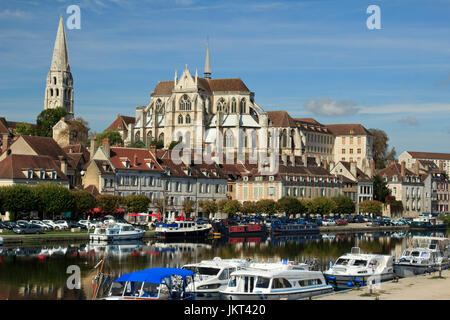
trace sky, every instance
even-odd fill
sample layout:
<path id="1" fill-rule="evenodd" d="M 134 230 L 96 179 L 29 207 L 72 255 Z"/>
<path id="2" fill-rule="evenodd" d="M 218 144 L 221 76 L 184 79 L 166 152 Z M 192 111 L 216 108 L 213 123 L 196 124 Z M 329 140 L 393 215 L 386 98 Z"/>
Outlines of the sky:
<path id="1" fill-rule="evenodd" d="M 176 69 L 180 75 L 187 64 L 192 74 L 203 73 L 207 38 L 210 46 L 212 78 L 241 78 L 255 95 L 255 102 L 265 110 L 287 110 L 292 117 L 311 117 L 324 124 L 341 123 L 360 123 L 366 127 L 384 130 L 388 134 L 390 147 L 395 147 L 398 155 L 405 150 L 450 153 L 450 9 L 450 0 L 329 1 L 323 0 L 297 1 L 167 0 L 100 0 L 64 1 L 11 0 L 0 2 L 0 115 L 11 121 L 35 122 L 37 116 L 43 109 L 45 82 L 50 66 L 53 48 L 60 15 L 67 22 L 71 14 L 66 11 L 70 5 L 79 5 L 81 13 L 81 29 L 66 30 L 71 70 L 74 80 L 75 116 L 87 120 L 92 131 L 101 132 L 120 114 L 134 116 L 136 106 L 148 105 L 151 93 L 158 81 L 173 80 Z M 380 7 L 380 29 L 369 29 L 366 22 L 374 13 L 366 10 L 371 4 Z"/>

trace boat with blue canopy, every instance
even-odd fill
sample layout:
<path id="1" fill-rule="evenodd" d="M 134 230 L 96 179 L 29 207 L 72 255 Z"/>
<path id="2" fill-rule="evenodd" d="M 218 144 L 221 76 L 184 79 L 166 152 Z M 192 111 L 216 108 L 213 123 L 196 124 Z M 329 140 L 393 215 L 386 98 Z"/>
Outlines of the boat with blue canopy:
<path id="1" fill-rule="evenodd" d="M 194 300 L 194 294 L 185 291 L 186 287 L 194 280 L 194 272 L 189 270 L 174 268 L 151 268 L 145 270 L 124 274 L 114 281 L 112 285 L 109 293 L 105 300 Z"/>

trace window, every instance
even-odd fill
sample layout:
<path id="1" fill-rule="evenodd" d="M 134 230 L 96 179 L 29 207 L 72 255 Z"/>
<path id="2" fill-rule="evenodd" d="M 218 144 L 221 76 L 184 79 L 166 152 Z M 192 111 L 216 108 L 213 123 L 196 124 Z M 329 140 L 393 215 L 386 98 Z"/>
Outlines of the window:
<path id="1" fill-rule="evenodd" d="M 361 154 L 361 148 L 358 148 L 357 151 L 358 154 Z"/>
<path id="2" fill-rule="evenodd" d="M 28 179 L 32 179 L 33 177 L 33 170 L 29 169 L 27 173 L 27 177 Z"/>
<path id="3" fill-rule="evenodd" d="M 255 286 L 257 288 L 269 288 L 270 280 L 270 278 L 262 277 L 258 277 Z"/>
<path id="4" fill-rule="evenodd" d="M 248 187 L 246 186 L 244 187 L 243 188 L 243 196 L 244 198 L 248 198 Z"/>
<path id="5" fill-rule="evenodd" d="M 183 119 L 182 115 L 179 115 L 178 118 L 178 124 L 183 124 Z"/>
<path id="6" fill-rule="evenodd" d="M 188 115 L 187 114 L 186 119 L 185 123 L 187 124 L 190 124 L 191 123 L 191 119 L 190 115 Z"/>
<path id="7" fill-rule="evenodd" d="M 288 280 L 284 278 L 274 278 L 272 284 L 272 288 L 288 288 L 292 287 L 292 286 Z"/>
<path id="8" fill-rule="evenodd" d="M 231 111 L 232 113 L 236 113 L 237 111 L 237 103 L 235 98 L 232 99 L 231 107 Z"/>
<path id="9" fill-rule="evenodd" d="M 350 137 L 350 143 L 352 146 L 353 142 L 353 137 Z"/>
<path id="10" fill-rule="evenodd" d="M 353 149 L 349 149 L 349 153 L 352 154 L 353 154 Z"/>
<path id="11" fill-rule="evenodd" d="M 342 139 L 342 144 L 344 145 L 346 141 L 345 137 L 340 138 Z"/>
<path id="12" fill-rule="evenodd" d="M 188 96 L 184 94 L 180 101 L 179 108 L 179 110 L 184 111 L 190 111 L 191 109 L 191 102 Z"/>
<path id="13" fill-rule="evenodd" d="M 226 104 L 225 100 L 222 98 L 220 99 L 219 100 L 217 105 L 217 109 L 218 113 L 220 111 L 224 111 Z"/>
<path id="14" fill-rule="evenodd" d="M 357 140 L 358 145 L 362 144 L 361 143 L 361 137 L 358 137 Z"/>
<path id="15" fill-rule="evenodd" d="M 244 97 L 240 102 L 240 112 L 241 114 L 246 113 L 246 101 Z"/>
<path id="16" fill-rule="evenodd" d="M 269 187 L 268 190 L 268 196 L 275 196 L 275 187 Z"/>
<path id="17" fill-rule="evenodd" d="M 303 287 L 316 285 L 320 285 L 322 284 L 322 280 L 320 279 L 310 279 L 306 280 L 301 280 L 299 281 L 299 285 Z"/>
<path id="18" fill-rule="evenodd" d="M 342 149 L 342 154 L 345 154 L 345 149 Z"/>

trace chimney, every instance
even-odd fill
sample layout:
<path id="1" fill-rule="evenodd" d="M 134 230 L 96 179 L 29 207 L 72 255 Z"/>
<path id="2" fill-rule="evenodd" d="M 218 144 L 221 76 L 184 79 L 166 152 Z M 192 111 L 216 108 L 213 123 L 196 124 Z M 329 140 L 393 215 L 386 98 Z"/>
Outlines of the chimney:
<path id="1" fill-rule="evenodd" d="M 406 163 L 407 162 L 403 161 L 401 163 L 401 176 L 404 177 L 405 175 L 405 171 Z"/>
<path id="2" fill-rule="evenodd" d="M 441 174 L 444 170 L 443 167 L 443 162 L 441 159 L 439 162 L 439 170 Z"/>
<path id="3" fill-rule="evenodd" d="M 60 160 L 61 170 L 64 175 L 67 175 L 67 162 L 66 158 L 62 156 L 58 156 L 59 160 Z"/>
<path id="4" fill-rule="evenodd" d="M 414 171 L 415 175 L 419 175 L 419 161 L 416 160 L 414 164 Z"/>
<path id="5" fill-rule="evenodd" d="M 302 156 L 302 160 L 303 166 L 307 167 L 307 158 L 306 154 L 303 154 Z"/>
<path id="6" fill-rule="evenodd" d="M 290 160 L 291 166 L 295 167 L 296 163 L 295 165 L 295 155 L 290 155 Z"/>
<path id="7" fill-rule="evenodd" d="M 352 175 L 356 178 L 357 178 L 357 166 L 356 162 L 350 162 L 350 171 Z"/>
<path id="8" fill-rule="evenodd" d="M 138 158 L 137 154 L 134 154 L 134 160 L 133 158 L 134 162 L 133 160 L 133 166 L 136 166 L 134 167 L 138 166 Z"/>
<path id="9" fill-rule="evenodd" d="M 109 138 L 104 138 L 102 142 L 102 147 L 104 152 L 108 159 L 109 159 L 110 155 L 110 143 Z"/>
<path id="10" fill-rule="evenodd" d="M 324 159 L 323 162 L 323 167 L 326 171 L 327 169 L 327 159 Z"/>
<path id="11" fill-rule="evenodd" d="M 287 160 L 287 155 L 285 154 L 283 154 L 281 155 L 282 163 L 285 167 L 286 166 L 288 165 Z"/>
<path id="12" fill-rule="evenodd" d="M 90 155 L 90 159 L 92 160 L 95 154 L 96 150 L 96 139 L 94 136 L 91 140 L 90 149 L 89 147 Z"/>
<path id="13" fill-rule="evenodd" d="M 2 146 L 1 153 L 5 152 L 9 149 L 11 140 L 9 134 L 4 134 L 3 137 L 2 142 Z"/>

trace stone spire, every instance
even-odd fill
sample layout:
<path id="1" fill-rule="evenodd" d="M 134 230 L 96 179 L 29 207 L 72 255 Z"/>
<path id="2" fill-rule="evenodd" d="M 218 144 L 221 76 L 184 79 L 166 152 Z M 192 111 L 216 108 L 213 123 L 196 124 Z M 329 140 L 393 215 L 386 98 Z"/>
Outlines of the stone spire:
<path id="1" fill-rule="evenodd" d="M 210 60 L 209 46 L 209 42 L 207 42 L 206 54 L 205 65 L 204 73 L 204 77 L 208 79 L 211 79 L 211 75 Z"/>
<path id="2" fill-rule="evenodd" d="M 70 72 L 69 57 L 68 53 L 66 36 L 65 32 L 64 23 L 62 16 L 61 15 L 60 19 L 55 42 L 52 60 L 51 67 L 51 71 L 65 71 Z"/>
<path id="3" fill-rule="evenodd" d="M 60 107 L 64 108 L 68 113 L 65 119 L 70 120 L 74 118 L 74 101 L 73 78 L 70 70 L 68 50 L 63 18 L 60 17 L 54 48 L 50 69 L 47 76 L 44 104 L 44 109 L 54 109 Z"/>

